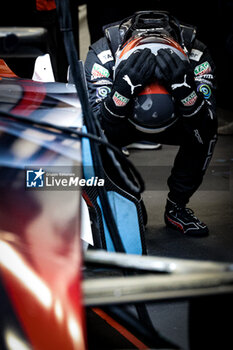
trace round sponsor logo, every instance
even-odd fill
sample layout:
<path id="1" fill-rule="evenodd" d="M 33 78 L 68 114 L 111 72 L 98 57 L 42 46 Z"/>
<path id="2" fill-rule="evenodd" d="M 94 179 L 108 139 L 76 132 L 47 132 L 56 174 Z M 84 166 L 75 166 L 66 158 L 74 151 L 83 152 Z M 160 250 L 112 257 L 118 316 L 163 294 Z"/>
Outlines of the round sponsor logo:
<path id="1" fill-rule="evenodd" d="M 96 90 L 96 94 L 98 98 L 103 99 L 108 95 L 111 91 L 110 87 L 106 86 L 100 86 L 102 87 L 98 87 Z"/>
<path id="2" fill-rule="evenodd" d="M 211 95 L 211 89 L 209 85 L 205 84 L 200 84 L 198 87 L 198 91 L 199 91 L 203 94 L 205 99 L 209 99 Z"/>

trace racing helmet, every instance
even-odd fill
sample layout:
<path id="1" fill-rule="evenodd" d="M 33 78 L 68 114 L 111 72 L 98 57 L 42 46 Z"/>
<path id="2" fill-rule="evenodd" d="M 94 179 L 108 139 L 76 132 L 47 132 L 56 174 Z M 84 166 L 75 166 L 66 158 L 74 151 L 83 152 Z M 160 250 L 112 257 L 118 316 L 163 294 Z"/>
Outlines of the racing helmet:
<path id="1" fill-rule="evenodd" d="M 157 133 L 163 131 L 172 125 L 177 119 L 174 106 L 173 99 L 167 89 L 154 79 L 154 81 L 144 88 L 134 99 L 133 114 L 129 117 L 129 121 L 139 130 L 145 133 Z M 174 39 L 166 29 L 164 31 L 164 26 L 159 27 L 159 30 L 154 30 L 150 25 L 150 29 L 139 28 L 134 31 L 134 35 L 127 40 L 118 50 L 116 54 L 115 74 L 117 72 L 117 68 L 121 62 L 125 60 L 134 52 L 139 49 L 149 48 L 154 55 L 157 55 L 158 50 L 162 48 L 169 48 L 178 55 L 183 61 L 188 59 L 183 49 Z"/>

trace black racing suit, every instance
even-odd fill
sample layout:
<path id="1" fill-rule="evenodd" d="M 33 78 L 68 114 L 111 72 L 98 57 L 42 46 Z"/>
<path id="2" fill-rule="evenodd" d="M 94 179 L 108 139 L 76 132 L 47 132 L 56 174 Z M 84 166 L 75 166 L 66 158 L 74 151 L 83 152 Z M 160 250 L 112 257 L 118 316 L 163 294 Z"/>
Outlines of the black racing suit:
<path id="1" fill-rule="evenodd" d="M 177 122 L 161 133 L 150 134 L 140 132 L 126 119 L 122 119 L 118 122 L 114 116 L 112 122 L 104 117 L 101 112 L 102 104 L 107 94 L 111 93 L 111 88 L 113 81 L 114 54 L 107 38 L 103 37 L 91 46 L 85 62 L 85 69 L 88 87 L 90 102 L 93 110 L 98 116 L 101 122 L 102 126 L 109 141 L 119 147 L 122 147 L 136 141 L 148 140 L 157 143 L 176 145 L 180 146 L 174 162 L 171 174 L 168 179 L 169 192 L 168 197 L 178 204 L 183 205 L 187 204 L 191 195 L 195 192 L 202 182 L 205 171 L 213 154 L 213 150 L 217 140 L 217 126 L 215 93 L 215 66 L 206 46 L 201 42 L 194 38 L 188 47 L 188 54 L 191 66 L 193 68 L 195 81 L 197 86 L 197 90 L 203 101 L 201 108 L 195 111 L 194 115 L 190 117 L 179 117 Z"/>

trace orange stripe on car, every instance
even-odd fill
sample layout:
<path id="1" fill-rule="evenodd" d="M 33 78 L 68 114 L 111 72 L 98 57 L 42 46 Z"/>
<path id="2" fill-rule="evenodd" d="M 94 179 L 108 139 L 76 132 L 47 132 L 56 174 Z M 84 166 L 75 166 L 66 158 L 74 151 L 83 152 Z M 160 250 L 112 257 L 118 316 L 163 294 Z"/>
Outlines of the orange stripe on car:
<path id="1" fill-rule="evenodd" d="M 124 327 L 116 321 L 106 313 L 102 310 L 98 308 L 92 308 L 93 311 L 100 317 L 104 320 L 112 327 L 128 340 L 130 342 L 138 349 L 143 350 L 148 349 L 148 347 Z"/>

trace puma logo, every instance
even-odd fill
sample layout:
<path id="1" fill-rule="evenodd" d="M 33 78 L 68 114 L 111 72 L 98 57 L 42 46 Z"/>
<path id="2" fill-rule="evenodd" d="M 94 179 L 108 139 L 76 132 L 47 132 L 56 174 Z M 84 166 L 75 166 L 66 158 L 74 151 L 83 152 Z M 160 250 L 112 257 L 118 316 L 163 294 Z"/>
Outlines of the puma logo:
<path id="1" fill-rule="evenodd" d="M 172 90 L 176 90 L 174 89 L 184 86 L 190 88 L 192 87 L 186 83 L 186 79 L 187 75 L 185 73 L 184 78 L 184 82 L 182 83 L 172 84 L 171 86 Z"/>
<path id="2" fill-rule="evenodd" d="M 131 94 L 135 93 L 134 92 L 134 89 L 137 87 L 142 86 L 142 84 L 133 85 L 131 81 L 131 80 L 128 75 L 124 75 L 123 80 L 125 80 L 127 82 L 131 89 Z"/>

